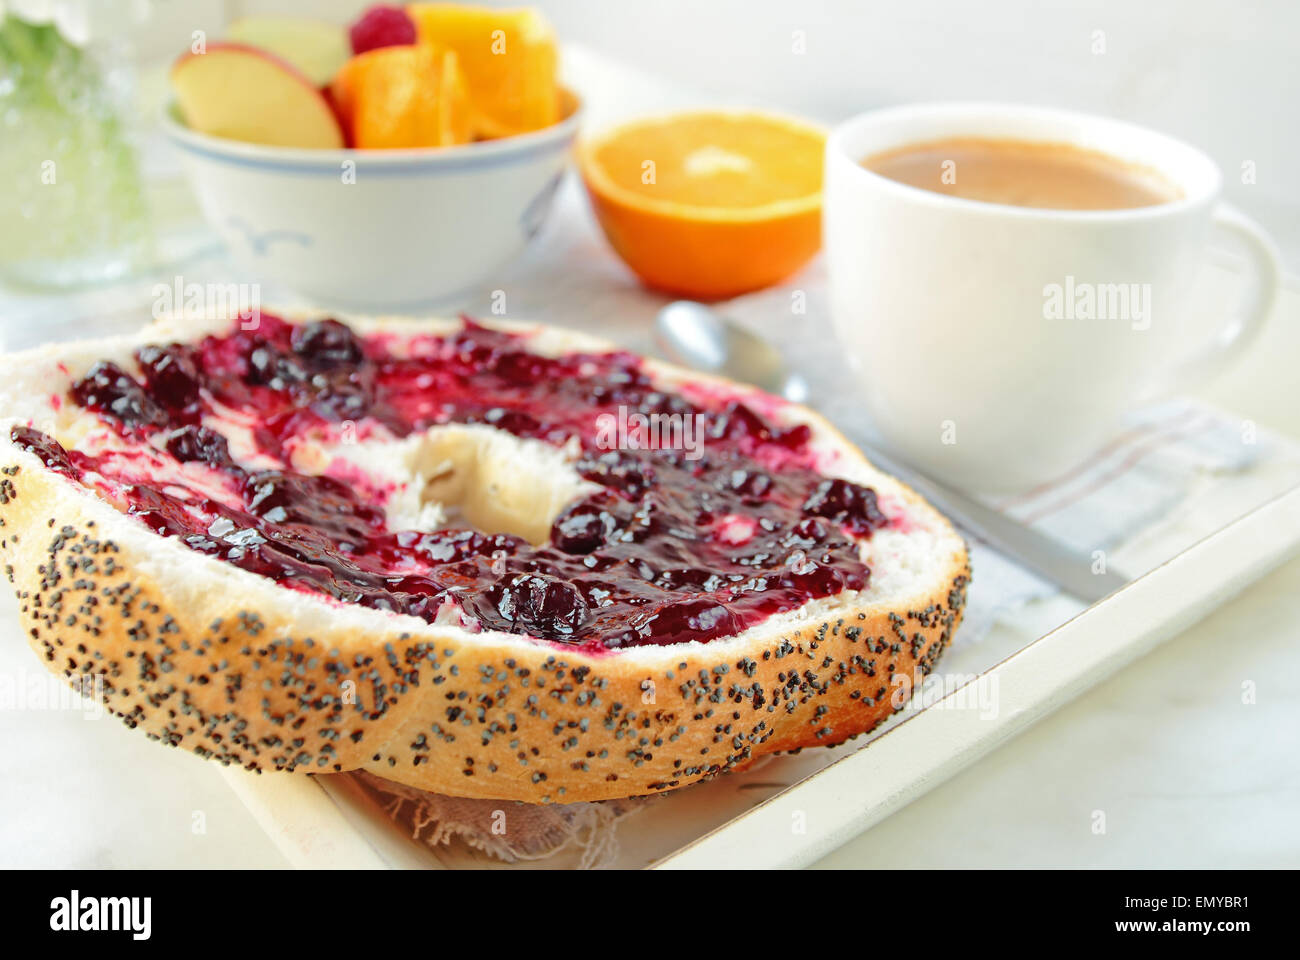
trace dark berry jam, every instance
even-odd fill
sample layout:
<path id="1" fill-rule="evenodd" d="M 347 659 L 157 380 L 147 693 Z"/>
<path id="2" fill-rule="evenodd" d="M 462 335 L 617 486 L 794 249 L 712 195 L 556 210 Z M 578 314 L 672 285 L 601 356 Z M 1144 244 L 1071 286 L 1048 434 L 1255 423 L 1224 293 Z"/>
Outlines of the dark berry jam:
<path id="1" fill-rule="evenodd" d="M 155 344 L 137 350 L 138 376 L 106 361 L 96 364 L 70 389 L 71 400 L 98 414 L 109 429 L 175 464 L 166 481 L 151 482 L 131 457 L 68 450 L 31 427 L 14 428 L 13 439 L 59 473 L 94 484 L 158 534 L 177 538 L 190 548 L 291 586 L 374 608 L 433 620 L 450 611 L 484 628 L 518 633 L 593 650 L 728 636 L 811 600 L 868 585 L 856 540 L 887 524 L 872 489 L 817 473 L 807 426 L 783 427 L 742 400 L 669 392 L 657 387 L 637 357 L 626 353 L 543 355 L 528 350 L 528 336 L 491 330 L 466 321 L 461 331 L 443 336 L 360 336 L 334 319 L 294 326 L 263 314 L 258 330 L 238 329 L 191 344 Z M 347 477 L 298 473 L 290 466 L 293 443 L 309 431 L 402 437 L 446 423 L 485 424 L 517 436 L 580 450 L 573 468 L 598 489 L 563 508 L 544 544 L 455 526 L 431 531 L 390 529 L 382 504 Z M 628 413 L 698 418 L 702 442 L 690 450 L 648 441 L 611 449 L 600 424 Z M 221 428 L 235 419 L 250 433 L 255 452 L 238 463 Z M 187 487 L 193 469 L 209 478 Z"/>

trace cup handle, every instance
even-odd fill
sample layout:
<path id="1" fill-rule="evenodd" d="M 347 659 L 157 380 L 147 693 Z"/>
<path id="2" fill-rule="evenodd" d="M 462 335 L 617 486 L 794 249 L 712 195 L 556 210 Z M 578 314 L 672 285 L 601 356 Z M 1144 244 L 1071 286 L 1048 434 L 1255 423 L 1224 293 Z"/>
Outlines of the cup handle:
<path id="1" fill-rule="evenodd" d="M 1250 260 L 1253 277 L 1249 291 L 1237 314 L 1232 316 L 1207 347 L 1179 365 L 1171 374 L 1168 392 L 1197 389 L 1221 373 L 1234 362 L 1262 330 L 1278 293 L 1282 275 L 1280 252 L 1268 233 L 1257 223 L 1231 204 L 1222 201 L 1214 211 L 1211 220 L 1213 227 L 1235 239 Z"/>

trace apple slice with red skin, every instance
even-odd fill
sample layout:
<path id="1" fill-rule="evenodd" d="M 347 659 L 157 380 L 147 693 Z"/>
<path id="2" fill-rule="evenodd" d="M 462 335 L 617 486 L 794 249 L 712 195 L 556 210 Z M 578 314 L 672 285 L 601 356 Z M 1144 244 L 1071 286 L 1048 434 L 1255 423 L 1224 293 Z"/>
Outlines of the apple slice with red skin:
<path id="1" fill-rule="evenodd" d="M 339 148 L 344 146 L 343 132 L 329 103 L 312 82 L 286 62 L 258 48 L 236 43 L 209 44 L 205 53 L 186 53 L 172 66 L 171 83 L 182 118 L 191 129 L 209 135 L 265 145 L 311 148 Z"/>

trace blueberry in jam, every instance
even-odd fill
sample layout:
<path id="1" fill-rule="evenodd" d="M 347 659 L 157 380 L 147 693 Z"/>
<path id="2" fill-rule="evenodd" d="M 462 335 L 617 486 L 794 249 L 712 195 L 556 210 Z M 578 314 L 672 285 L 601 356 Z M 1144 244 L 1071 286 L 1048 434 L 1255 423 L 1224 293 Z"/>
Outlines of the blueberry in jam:
<path id="1" fill-rule="evenodd" d="M 247 354 L 248 382 L 252 384 L 265 385 L 277 391 L 288 391 L 293 384 L 304 382 L 309 377 L 306 368 L 272 346 L 257 346 Z"/>
<path id="2" fill-rule="evenodd" d="M 644 642 L 667 643 L 694 641 L 702 642 L 733 634 L 740 629 L 742 623 L 721 601 L 711 598 L 681 600 L 653 608 L 642 615 L 632 618 L 630 628 L 617 638 L 620 646 L 629 646 Z"/>
<path id="3" fill-rule="evenodd" d="M 205 427 L 189 424 L 172 432 L 165 441 L 166 450 L 180 462 L 201 462 L 220 467 L 233 465 L 226 438 L 215 431 Z"/>
<path id="4" fill-rule="evenodd" d="M 860 558 L 858 540 L 887 523 L 872 489 L 817 473 L 808 427 L 779 425 L 741 399 L 697 400 L 658 387 L 636 356 L 619 352 L 548 357 L 529 351 L 527 336 L 491 330 L 466 321 L 463 330 L 440 337 L 415 336 L 397 352 L 385 337 L 361 337 L 334 319 L 294 325 L 263 314 L 257 330 L 233 329 L 191 345 L 155 344 L 138 350 L 139 378 L 105 360 L 73 385 L 70 398 L 135 443 L 147 441 L 179 461 L 218 470 L 232 499 L 220 502 L 173 479 L 153 486 L 127 474 L 120 460 L 67 449 L 33 428 L 15 427 L 11 437 L 61 474 L 115 488 L 128 511 L 154 530 L 208 556 L 336 599 L 432 621 L 450 606 L 485 629 L 519 633 L 593 651 L 728 636 L 816 598 L 867 587 L 870 572 Z M 349 481 L 294 471 L 289 451 L 297 435 L 344 421 L 382 428 L 398 438 L 446 423 L 486 424 L 515 435 L 580 450 L 573 469 L 599 490 L 567 505 L 554 520 L 546 544 L 460 526 L 430 531 L 389 529 L 383 510 Z M 702 418 L 705 443 L 695 460 L 668 446 L 608 450 L 600 439 L 599 417 L 620 411 Z M 249 424 L 260 467 L 253 469 L 232 456 L 218 412 Z"/>
<path id="5" fill-rule="evenodd" d="M 112 362 L 102 361 L 95 364 L 85 376 L 75 384 L 72 390 L 72 398 L 82 407 L 102 414 L 131 430 L 165 426 L 170 422 L 167 413 L 142 385 Z"/>
<path id="6" fill-rule="evenodd" d="M 503 579 L 489 588 L 488 595 L 502 620 L 510 625 L 512 631 L 556 638 L 571 636 L 581 628 L 589 616 L 588 604 L 575 584 L 552 575 L 543 573 L 523 573 Z"/>
<path id="7" fill-rule="evenodd" d="M 552 524 L 551 542 L 561 550 L 571 554 L 589 554 L 605 542 L 616 527 L 615 518 L 597 502 L 584 500 L 566 509 Z"/>
<path id="8" fill-rule="evenodd" d="M 535 436 L 540 426 L 539 421 L 527 413 L 506 409 L 499 407 L 494 407 L 486 412 L 483 417 L 483 422 L 519 436 Z"/>
<path id="9" fill-rule="evenodd" d="M 874 491 L 842 479 L 836 478 L 822 481 L 803 505 L 803 511 L 814 515 L 839 520 L 858 532 L 866 533 L 884 524 L 885 519 L 879 510 Z"/>
<path id="10" fill-rule="evenodd" d="M 361 345 L 349 327 L 331 319 L 295 326 L 289 338 L 293 352 L 315 370 L 328 370 L 343 367 L 354 367 L 362 361 L 364 355 Z"/>
<path id="11" fill-rule="evenodd" d="M 248 512 L 272 524 L 306 526 L 323 534 L 345 551 L 362 549 L 371 536 L 382 528 L 383 517 L 380 511 L 360 503 L 351 489 L 343 483 L 328 476 L 310 476 L 282 470 L 264 470 L 245 476 L 243 491 Z"/>
<path id="12" fill-rule="evenodd" d="M 73 464 L 71 455 L 57 441 L 45 434 L 28 426 L 17 425 L 11 429 L 11 439 L 19 448 L 31 453 L 39 459 L 47 469 L 74 478 L 79 476 L 80 472 Z"/>
<path id="13" fill-rule="evenodd" d="M 182 410 L 197 402 L 199 398 L 198 372 L 187 348 L 177 344 L 163 345 L 148 345 L 137 351 L 136 358 L 145 380 L 146 387 L 151 397 L 161 405 L 172 411 Z"/>

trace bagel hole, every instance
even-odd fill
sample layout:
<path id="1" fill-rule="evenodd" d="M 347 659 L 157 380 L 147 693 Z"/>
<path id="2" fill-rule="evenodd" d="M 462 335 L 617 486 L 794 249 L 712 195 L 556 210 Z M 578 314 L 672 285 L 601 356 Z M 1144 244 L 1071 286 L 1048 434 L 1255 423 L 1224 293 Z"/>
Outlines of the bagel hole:
<path id="1" fill-rule="evenodd" d="M 578 476 L 562 450 L 537 440 L 521 438 L 486 425 L 449 425 L 432 428 L 417 439 L 409 454 L 410 488 L 416 495 L 407 502 L 418 514 L 417 528 L 467 526 L 489 534 L 508 534 L 518 536 L 537 546 L 548 542 L 553 522 L 568 504 L 598 488 Z"/>

